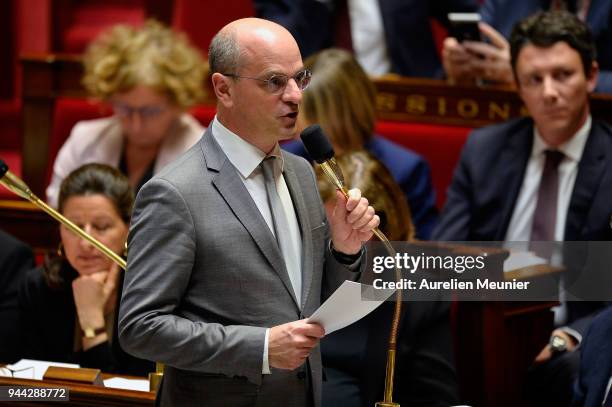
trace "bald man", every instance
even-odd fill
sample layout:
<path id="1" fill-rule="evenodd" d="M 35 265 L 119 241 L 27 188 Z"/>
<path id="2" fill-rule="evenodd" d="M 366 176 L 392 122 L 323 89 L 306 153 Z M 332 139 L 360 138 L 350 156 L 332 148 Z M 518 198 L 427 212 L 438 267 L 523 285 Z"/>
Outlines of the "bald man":
<path id="1" fill-rule="evenodd" d="M 307 320 L 323 299 L 345 279 L 356 279 L 362 266 L 363 246 L 380 220 L 357 189 L 347 201 L 339 194 L 334 214 L 328 221 L 317 191 L 313 170 L 305 160 L 280 150 L 278 142 L 296 136 L 296 121 L 303 90 L 310 82 L 310 73 L 304 69 L 298 46 L 290 33 L 277 24 L 258 19 L 243 19 L 228 24 L 213 39 L 209 52 L 213 86 L 217 99 L 217 115 L 200 141 L 180 158 L 144 185 L 137 198 L 130 232 L 128 264 L 119 318 L 120 341 L 125 350 L 139 357 L 167 364 L 158 399 L 162 405 L 251 406 L 320 406 L 322 368 L 318 343 L 325 333 L 322 327 Z"/>

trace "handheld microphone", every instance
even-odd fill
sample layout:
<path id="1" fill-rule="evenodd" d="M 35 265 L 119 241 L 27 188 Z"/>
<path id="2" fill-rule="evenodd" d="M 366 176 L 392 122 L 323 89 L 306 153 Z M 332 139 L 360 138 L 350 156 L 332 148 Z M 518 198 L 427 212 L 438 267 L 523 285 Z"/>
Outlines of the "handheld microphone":
<path id="1" fill-rule="evenodd" d="M 310 155 L 321 167 L 324 173 L 331 183 L 348 199 L 348 191 L 346 187 L 343 174 L 334 157 L 335 153 L 329 140 L 319 125 L 313 124 L 302 131 L 300 136 L 305 147 Z M 384 401 L 375 403 L 375 407 L 399 407 L 399 404 L 392 401 L 394 373 L 397 335 L 401 310 L 401 303 L 402 299 L 401 290 L 397 290 L 396 294 L 394 314 L 391 326 L 391 330 L 388 348 L 384 397 Z M 372 231 L 381 241 L 391 256 L 395 257 L 396 252 L 386 236 L 377 228 Z M 401 277 L 400 270 L 396 266 L 396 280 L 400 281 Z"/>
<path id="2" fill-rule="evenodd" d="M 110 259 L 125 270 L 126 266 L 125 260 L 96 239 L 87 233 L 54 209 L 49 206 L 34 194 L 24 181 L 9 171 L 8 165 L 4 161 L 0 159 L 0 183 L 17 195 L 29 201 L 36 206 L 44 211 L 73 232 L 89 242 Z"/>
<path id="3" fill-rule="evenodd" d="M 319 125 L 314 124 L 304 129 L 300 136 L 305 147 L 308 152 L 315 161 L 320 164 L 325 174 L 333 185 L 338 189 L 348 198 L 348 191 L 346 188 L 343 174 L 336 162 L 334 157 L 335 153 L 329 140 Z"/>

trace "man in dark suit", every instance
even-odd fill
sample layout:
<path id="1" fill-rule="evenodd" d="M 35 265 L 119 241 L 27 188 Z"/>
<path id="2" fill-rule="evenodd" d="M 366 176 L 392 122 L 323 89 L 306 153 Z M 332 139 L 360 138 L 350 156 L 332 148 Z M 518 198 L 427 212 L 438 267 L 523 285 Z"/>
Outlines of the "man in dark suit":
<path id="1" fill-rule="evenodd" d="M 474 131 L 467 141 L 448 193 L 448 199 L 433 237 L 438 240 L 511 241 L 607 241 L 612 239 L 610 223 L 612 212 L 612 130 L 607 124 L 591 119 L 588 99 L 597 82 L 598 66 L 589 29 L 577 18 L 568 12 L 546 12 L 525 19 L 516 26 L 511 37 L 512 65 L 519 93 L 531 116 Z M 552 331 L 551 339 L 554 347 L 548 344 L 536 358 L 539 378 L 551 378 L 556 372 L 561 379 L 546 390 L 538 389 L 549 404 L 567 405 L 571 397 L 571 385 L 578 364 L 578 353 L 573 351 L 581 340 L 593 312 L 601 308 L 601 303 L 581 303 L 569 302 L 567 326 Z"/>
<path id="2" fill-rule="evenodd" d="M 581 345 L 581 357 L 579 377 L 577 382 L 573 407 L 612 407 L 612 307 L 609 307 L 595 317 L 589 330 Z"/>
<path id="3" fill-rule="evenodd" d="M 19 322 L 18 301 L 18 292 L 20 283 L 28 270 L 34 267 L 34 257 L 31 249 L 26 245 L 0 229 L 0 344 L 0 362 L 14 362 L 20 357 L 19 328 Z"/>
<path id="4" fill-rule="evenodd" d="M 252 18 L 231 22 L 214 37 L 209 52 L 213 87 L 217 100 L 217 114 L 201 141 L 143 186 L 137 197 L 129 238 L 128 262 L 119 318 L 120 342 L 129 353 L 167 364 L 159 397 L 162 405 L 199 406 L 301 406 L 320 405 L 322 376 L 319 340 L 324 334 L 323 328 L 307 319 L 319 306 L 323 297 L 345 280 L 357 278 L 364 250 L 362 243 L 370 238 L 380 219 L 357 190 L 351 191 L 348 201 L 339 193 L 335 211 L 328 223 L 317 189 L 313 169 L 306 160 L 280 150 L 279 141 L 295 137 L 297 116 L 303 89 L 308 85 L 311 72 L 304 70 L 299 48 L 289 32 L 275 23 Z"/>
<path id="5" fill-rule="evenodd" d="M 279 23 L 288 29 L 295 37 L 305 58 L 320 50 L 334 46 L 339 47 L 348 45 L 341 43 L 343 14 L 348 13 L 351 26 L 352 47 L 361 63 L 369 74 L 395 73 L 405 76 L 428 77 L 441 77 L 443 73 L 435 41 L 430 24 L 432 18 L 448 28 L 447 13 L 452 12 L 477 12 L 478 2 L 473 0 L 435 0 L 431 1 L 413 0 L 381 0 L 364 2 L 371 8 L 363 10 L 363 4 L 358 7 L 345 0 L 254 0 L 257 16 Z M 363 46 L 364 53 L 375 49 L 383 58 L 388 58 L 388 69 L 384 72 L 378 71 L 374 72 L 359 56 L 361 46 L 354 30 L 364 32 L 367 41 L 380 35 L 380 42 Z"/>

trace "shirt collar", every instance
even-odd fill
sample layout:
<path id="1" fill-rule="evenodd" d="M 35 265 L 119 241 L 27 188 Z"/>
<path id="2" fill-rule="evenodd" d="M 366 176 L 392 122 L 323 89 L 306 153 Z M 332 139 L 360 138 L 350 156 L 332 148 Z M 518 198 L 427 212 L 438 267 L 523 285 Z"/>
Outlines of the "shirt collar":
<path id="1" fill-rule="evenodd" d="M 588 116 L 581 128 L 577 131 L 575 135 L 566 142 L 557 147 L 556 150 L 563 152 L 567 158 L 569 158 L 574 161 L 579 162 L 581 157 L 592 126 L 592 119 L 590 114 Z M 534 124 L 534 138 L 532 150 L 532 156 L 539 156 L 546 150 L 551 149 L 542 138 L 536 126 Z"/>
<path id="2" fill-rule="evenodd" d="M 228 158 L 231 164 L 236 168 L 243 178 L 249 178 L 260 164 L 267 156 L 264 152 L 259 149 L 228 129 L 219 121 L 215 115 L 212 125 L 212 135 Z M 277 142 L 272 152 L 267 155 L 272 156 L 279 158 L 276 163 L 280 163 L 280 170 L 283 171 L 284 165 L 284 160 Z"/>

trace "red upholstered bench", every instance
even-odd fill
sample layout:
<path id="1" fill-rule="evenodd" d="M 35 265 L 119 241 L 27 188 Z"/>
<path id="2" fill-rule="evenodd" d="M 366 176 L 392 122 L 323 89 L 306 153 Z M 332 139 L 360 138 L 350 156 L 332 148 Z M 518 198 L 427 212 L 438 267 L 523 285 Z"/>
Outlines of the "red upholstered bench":
<path id="1" fill-rule="evenodd" d="M 112 114 L 112 110 L 107 105 L 97 102 L 81 98 L 57 98 L 54 107 L 52 126 L 49 142 L 49 152 L 46 176 L 46 185 L 50 182 L 52 174 L 54 161 L 60 149 L 70 134 L 71 130 L 77 122 L 84 120 L 89 120 L 108 116 Z"/>
<path id="2" fill-rule="evenodd" d="M 22 172 L 21 142 L 20 138 L 21 128 L 20 101 L 12 99 L 10 100 L 4 100 L 0 101 L 0 159 L 4 160 L 9 167 L 10 171 L 20 177 Z M 0 199 L 14 199 L 15 195 L 3 187 L 0 187 Z"/>
<path id="3" fill-rule="evenodd" d="M 21 177 L 21 169 L 22 159 L 20 151 L 12 150 L 8 150 L 0 149 L 0 157 L 8 166 L 10 171 L 17 176 Z M 7 189 L 3 186 L 0 186 L 0 200 L 6 199 L 17 200 L 21 199 L 16 195 L 12 192 Z"/>
<path id="4" fill-rule="evenodd" d="M 208 105 L 199 105 L 192 108 L 190 112 L 204 127 L 208 127 L 213 119 L 216 113 L 216 107 Z"/>
<path id="5" fill-rule="evenodd" d="M 92 0 L 84 1 L 64 0 L 63 7 L 61 2 L 56 8 L 56 21 L 57 31 L 56 35 L 59 41 L 59 52 L 79 53 L 83 52 L 89 43 L 103 31 L 114 25 L 119 23 L 137 26 L 142 24 L 146 20 L 144 0 Z"/>
<path id="6" fill-rule="evenodd" d="M 379 134 L 418 153 L 429 162 L 432 174 L 432 180 L 436 193 L 436 203 L 439 210 L 443 207 L 446 197 L 446 191 L 451 182 L 454 169 L 457 163 L 464 143 L 469 133 L 472 129 L 467 127 L 449 126 L 401 122 L 378 121 L 375 131 Z"/>

